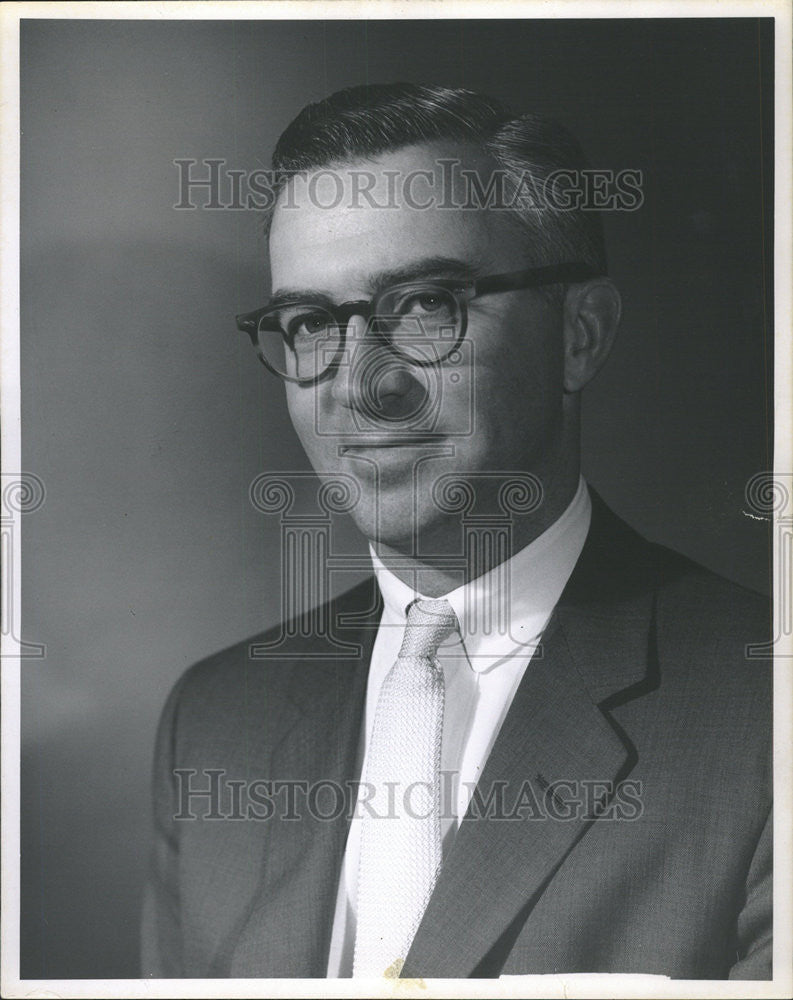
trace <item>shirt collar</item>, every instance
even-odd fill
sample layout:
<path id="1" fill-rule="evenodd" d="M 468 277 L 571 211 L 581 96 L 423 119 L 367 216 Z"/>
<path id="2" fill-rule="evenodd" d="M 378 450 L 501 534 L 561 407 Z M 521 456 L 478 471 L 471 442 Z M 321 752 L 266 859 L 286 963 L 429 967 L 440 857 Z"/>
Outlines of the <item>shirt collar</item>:
<path id="1" fill-rule="evenodd" d="M 531 655 L 582 551 L 591 520 L 591 502 L 585 481 L 581 476 L 576 494 L 560 518 L 535 539 L 509 559 L 483 575 L 444 595 L 456 613 L 466 654 L 472 669 L 478 673 L 484 673 L 522 650 Z M 370 544 L 372 562 L 387 613 L 394 622 L 405 623 L 407 606 L 417 598 L 427 598 L 396 577 L 381 561 Z M 453 636 L 442 647 L 459 643 L 459 637 Z"/>

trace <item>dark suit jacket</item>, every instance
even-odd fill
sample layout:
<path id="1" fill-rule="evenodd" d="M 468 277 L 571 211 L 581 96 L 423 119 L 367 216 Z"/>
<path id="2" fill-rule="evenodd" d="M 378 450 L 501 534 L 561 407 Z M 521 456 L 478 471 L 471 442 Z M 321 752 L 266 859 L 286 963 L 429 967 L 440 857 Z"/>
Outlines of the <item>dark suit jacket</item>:
<path id="1" fill-rule="evenodd" d="M 514 699 L 481 778 L 482 802 L 501 781 L 508 805 L 464 818 L 405 963 L 402 976 L 461 977 L 567 972 L 657 973 L 679 978 L 771 977 L 771 674 L 769 660 L 747 658 L 744 647 L 769 639 L 768 602 L 637 536 L 594 496 L 593 522 L 583 553 Z M 250 659 L 248 640 L 188 669 L 170 696 L 162 718 L 155 760 L 155 846 L 143 922 L 143 974 L 153 976 L 324 977 L 337 887 L 350 813 L 334 807 L 333 795 L 291 804 L 272 792 L 273 815 L 266 819 L 242 818 L 253 797 L 255 814 L 266 815 L 264 779 L 353 787 L 368 664 L 380 614 L 376 586 L 369 580 L 325 609 L 346 625 L 336 631 L 361 647 L 360 655 L 320 654 L 316 638 L 297 634 L 288 641 L 289 658 Z M 209 798 L 184 801 L 185 789 L 207 788 L 214 779 L 223 795 L 212 819 Z M 598 809 L 569 806 L 584 789 L 603 789 L 607 798 Z M 508 802 L 520 791 L 525 808 L 516 817 Z"/>

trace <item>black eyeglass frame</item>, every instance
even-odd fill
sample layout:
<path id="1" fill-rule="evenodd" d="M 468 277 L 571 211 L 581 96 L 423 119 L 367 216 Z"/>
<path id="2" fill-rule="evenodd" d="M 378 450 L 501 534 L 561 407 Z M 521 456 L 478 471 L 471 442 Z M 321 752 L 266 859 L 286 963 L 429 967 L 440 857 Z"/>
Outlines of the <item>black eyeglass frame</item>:
<path id="1" fill-rule="evenodd" d="M 417 280 L 396 284 L 384 289 L 369 300 L 351 300 L 337 305 L 321 306 L 337 322 L 339 329 L 339 345 L 333 359 L 322 372 L 304 379 L 279 372 L 264 356 L 258 344 L 259 325 L 263 317 L 273 310 L 271 304 L 235 317 L 238 330 L 248 334 L 262 364 L 280 379 L 303 386 L 315 385 L 335 374 L 341 363 L 346 342 L 346 328 L 352 316 L 360 316 L 367 321 L 378 314 L 377 306 L 385 295 L 401 288 L 413 288 L 422 286 L 440 288 L 451 292 L 456 298 L 460 314 L 460 331 L 443 355 L 427 360 L 420 360 L 404 353 L 384 334 L 379 334 L 375 328 L 371 331 L 388 350 L 418 368 L 437 365 L 450 356 L 463 340 L 467 331 L 468 302 L 478 297 L 495 293 L 527 289 L 556 283 L 576 283 L 604 276 L 601 272 L 582 262 L 564 262 L 558 264 L 487 276 L 470 280 L 434 278 Z"/>

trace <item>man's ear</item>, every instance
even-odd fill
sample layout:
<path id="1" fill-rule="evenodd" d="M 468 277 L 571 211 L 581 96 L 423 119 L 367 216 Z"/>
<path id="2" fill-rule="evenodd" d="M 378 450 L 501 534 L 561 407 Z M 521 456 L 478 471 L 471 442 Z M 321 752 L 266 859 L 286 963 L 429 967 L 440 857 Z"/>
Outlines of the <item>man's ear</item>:
<path id="1" fill-rule="evenodd" d="M 564 387 L 567 392 L 578 392 L 593 378 L 608 356 L 615 338 L 621 315 L 621 298 L 616 286 L 607 278 L 597 278 L 590 281 L 573 285 L 568 288 L 563 306 L 565 355 L 564 372 Z"/>

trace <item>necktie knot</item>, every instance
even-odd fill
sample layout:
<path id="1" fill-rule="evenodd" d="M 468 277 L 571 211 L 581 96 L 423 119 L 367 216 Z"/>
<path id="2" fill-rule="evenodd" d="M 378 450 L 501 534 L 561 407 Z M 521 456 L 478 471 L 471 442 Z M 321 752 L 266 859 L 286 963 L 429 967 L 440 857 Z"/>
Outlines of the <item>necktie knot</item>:
<path id="1" fill-rule="evenodd" d="M 454 610 L 446 599 L 416 600 L 408 606 L 406 627 L 398 658 L 417 657 L 433 658 L 436 654 L 439 645 L 458 628 L 458 621 Z"/>

